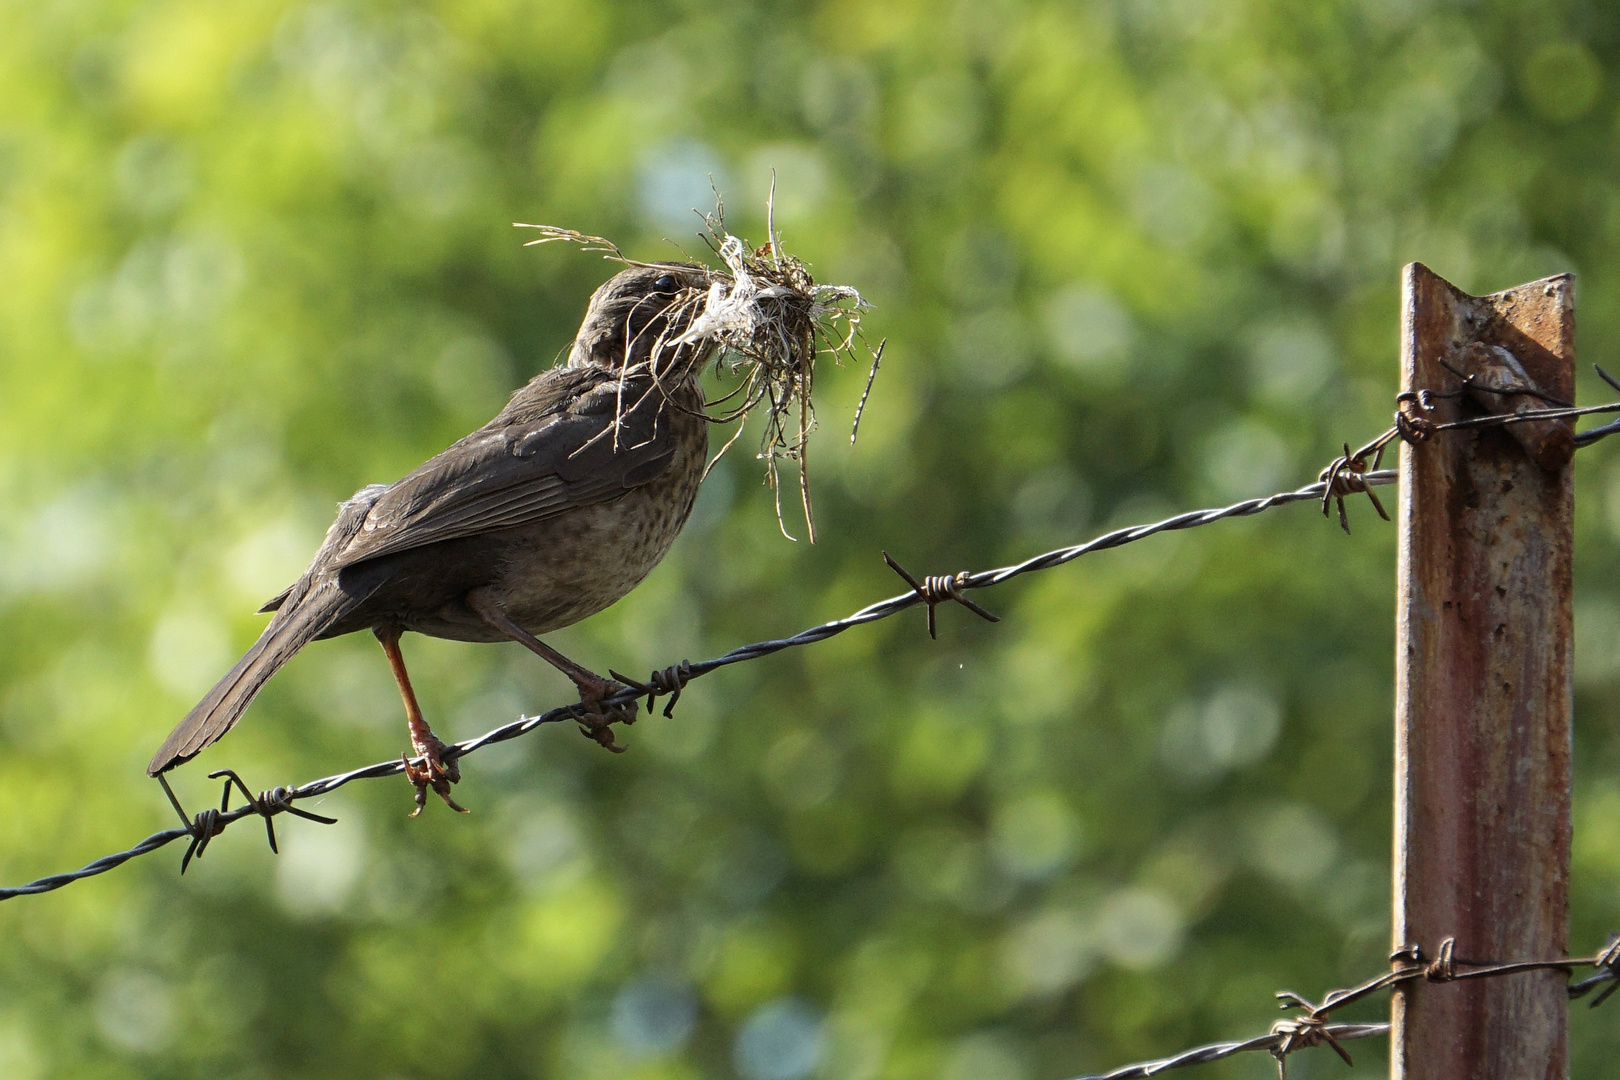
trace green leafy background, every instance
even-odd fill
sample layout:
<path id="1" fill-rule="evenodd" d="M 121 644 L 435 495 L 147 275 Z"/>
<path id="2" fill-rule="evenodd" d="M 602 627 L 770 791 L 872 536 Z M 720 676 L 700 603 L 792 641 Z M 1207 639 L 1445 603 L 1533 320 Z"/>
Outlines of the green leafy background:
<path id="1" fill-rule="evenodd" d="M 253 609 L 298 573 L 343 496 L 397 476 L 479 423 L 562 348 L 607 265 L 571 249 L 524 248 L 510 221 L 543 221 L 612 236 L 647 258 L 689 250 L 712 175 L 737 231 L 759 240 L 772 167 L 782 234 L 823 280 L 856 284 L 876 303 L 867 327 L 890 344 L 856 448 L 846 436 L 865 371 L 824 367 L 813 453 L 821 543 L 784 540 L 748 451 L 719 468 L 671 556 L 631 598 L 554 640 L 590 667 L 640 671 L 794 631 L 898 591 L 880 549 L 923 573 L 993 565 L 1123 524 L 1306 483 L 1334 452 L 1386 425 L 1397 376 L 1398 268 L 1420 259 L 1471 292 L 1577 270 L 1584 359 L 1612 359 L 1620 333 L 1618 149 L 1620 17 L 1604 4 L 1366 0 L 741 4 L 491 0 L 410 4 L 8 1 L 0 19 L 0 882 L 68 869 L 174 823 L 143 765 L 160 738 L 263 626 Z M 1348 539 L 1307 505 L 1149 542 L 981 594 L 1001 625 L 946 608 L 934 643 L 916 613 L 704 679 L 614 756 L 558 726 L 468 760 L 460 818 L 436 804 L 414 822 L 403 780 L 354 785 L 316 805 L 337 827 L 283 819 L 279 858 L 245 822 L 178 878 L 179 846 L 57 893 L 0 904 L 0 1077 L 1054 1080 L 1269 1026 L 1274 989 L 1315 993 L 1380 970 L 1388 946 L 1394 532 L 1361 502 Z M 1579 461 L 1578 789 L 1573 948 L 1596 948 L 1620 922 L 1620 546 L 1620 469 L 1602 446 Z M 275 680 L 238 731 L 175 779 L 193 810 L 217 796 L 206 770 L 231 765 L 257 788 L 310 779 L 399 753 L 401 709 L 375 642 L 357 637 L 312 646 Z M 433 723 L 457 738 L 569 701 L 568 684 L 520 649 L 411 639 L 404 645 Z M 1614 1010 L 1572 1016 L 1575 1075 L 1606 1076 L 1620 1042 Z M 1383 1076 L 1384 1044 L 1365 1042 L 1353 1071 L 1320 1049 L 1295 1059 L 1295 1077 Z M 1200 1070 L 1210 1078 L 1272 1075 L 1263 1055 Z"/>

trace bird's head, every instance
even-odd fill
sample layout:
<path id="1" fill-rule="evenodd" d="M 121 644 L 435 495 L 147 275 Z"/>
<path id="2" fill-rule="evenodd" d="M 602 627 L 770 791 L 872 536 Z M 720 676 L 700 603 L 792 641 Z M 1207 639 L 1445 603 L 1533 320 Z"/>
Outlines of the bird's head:
<path id="1" fill-rule="evenodd" d="M 708 270 L 691 264 L 658 264 L 632 267 L 622 271 L 595 290 L 568 359 L 571 366 L 592 364 L 615 369 L 656 359 L 660 370 L 674 364 L 688 363 L 707 347 L 701 342 L 679 345 L 674 344 L 702 309 L 712 277 Z"/>

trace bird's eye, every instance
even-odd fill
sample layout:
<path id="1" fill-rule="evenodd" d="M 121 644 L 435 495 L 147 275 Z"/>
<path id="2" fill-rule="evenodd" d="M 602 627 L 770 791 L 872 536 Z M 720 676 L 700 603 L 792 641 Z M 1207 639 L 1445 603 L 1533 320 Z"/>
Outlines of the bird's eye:
<path id="1" fill-rule="evenodd" d="M 658 278 L 654 284 L 654 288 L 660 292 L 673 292 L 676 286 L 676 281 L 673 275 L 667 274 L 663 274 Z"/>

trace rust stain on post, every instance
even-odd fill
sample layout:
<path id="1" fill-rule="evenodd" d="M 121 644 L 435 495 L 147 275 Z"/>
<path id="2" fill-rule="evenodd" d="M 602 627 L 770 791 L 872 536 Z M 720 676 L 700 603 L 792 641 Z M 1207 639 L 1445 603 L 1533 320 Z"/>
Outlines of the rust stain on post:
<path id="1" fill-rule="evenodd" d="M 1533 460 L 1524 445 L 1502 428 L 1443 433 L 1401 451 L 1396 727 L 1395 943 L 1418 943 L 1431 958 L 1444 937 L 1455 936 L 1457 957 L 1489 962 L 1566 956 L 1570 817 L 1573 474 L 1563 442 Z M 1395 995 L 1391 1080 L 1560 1080 L 1567 1076 L 1565 975 L 1545 972 L 1447 984 L 1409 983 Z M 1545 395 L 1574 401 L 1574 278 L 1565 274 L 1478 299 L 1462 293 L 1418 263 L 1404 272 L 1403 390 L 1455 389 L 1463 383 L 1447 368 L 1475 342 L 1506 348 Z M 1479 411 L 1471 395 L 1442 402 L 1432 419 L 1444 421 Z"/>

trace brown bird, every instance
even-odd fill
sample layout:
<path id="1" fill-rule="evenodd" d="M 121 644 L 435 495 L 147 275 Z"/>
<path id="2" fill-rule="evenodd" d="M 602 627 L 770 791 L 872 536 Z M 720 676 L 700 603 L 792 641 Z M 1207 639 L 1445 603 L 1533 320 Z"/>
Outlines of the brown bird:
<path id="1" fill-rule="evenodd" d="M 633 717 L 635 708 L 604 709 L 601 701 L 618 687 L 565 657 L 537 637 L 603 610 L 628 592 L 658 564 L 690 513 L 705 466 L 708 423 L 697 378 L 714 346 L 702 341 L 682 342 L 711 276 L 698 266 L 664 264 L 627 268 L 596 290 L 566 363 L 536 375 L 495 418 L 394 484 L 367 486 L 344 504 L 310 566 L 292 586 L 260 609 L 276 612 L 259 639 L 173 731 L 148 766 L 154 776 L 187 761 L 231 729 L 269 678 L 309 641 L 370 629 L 382 643 L 403 698 L 412 749 L 422 764 L 405 763 L 420 813 L 428 787 L 459 811 L 449 792 L 460 770 L 421 715 L 398 644 L 406 630 L 474 643 L 517 640 L 570 677 L 580 690 L 585 732 L 615 750 L 609 723 Z"/>

